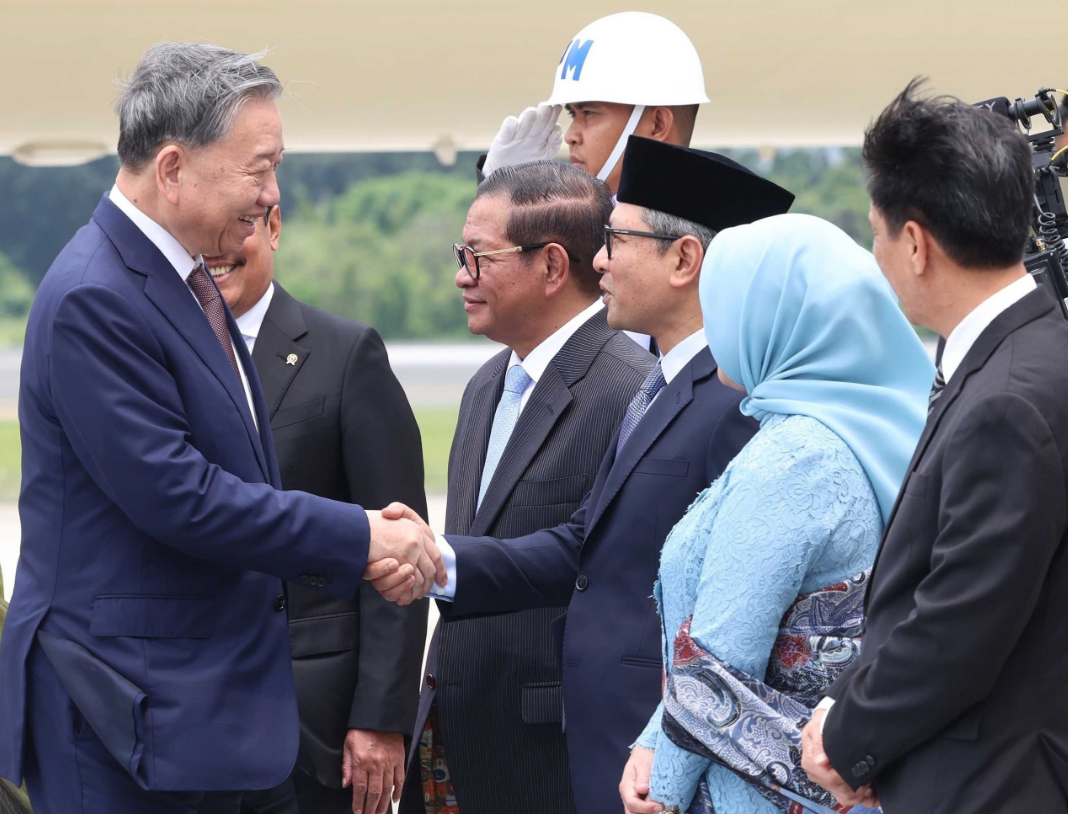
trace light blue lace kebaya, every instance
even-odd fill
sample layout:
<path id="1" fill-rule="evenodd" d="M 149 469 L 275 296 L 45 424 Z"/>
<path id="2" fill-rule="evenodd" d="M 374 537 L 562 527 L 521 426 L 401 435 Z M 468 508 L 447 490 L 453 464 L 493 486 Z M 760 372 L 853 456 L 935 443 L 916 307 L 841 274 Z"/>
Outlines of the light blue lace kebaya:
<path id="1" fill-rule="evenodd" d="M 666 669 L 671 672 L 673 642 L 686 621 L 696 646 L 736 669 L 763 681 L 784 615 L 800 595 L 853 578 L 872 565 L 885 521 L 926 418 L 926 398 L 935 371 L 871 256 L 833 225 L 809 216 L 787 215 L 724 231 L 712 242 L 702 270 L 701 296 L 709 347 L 724 373 L 748 391 L 741 409 L 761 421 L 761 429 L 710 488 L 702 492 L 665 542 L 656 592 L 662 621 Z M 661 729 L 662 705 L 637 742 L 656 751 L 649 798 L 686 812 L 704 779 L 700 810 L 724 814 L 770 814 L 787 809 L 770 801 L 748 780 L 671 740 Z"/>

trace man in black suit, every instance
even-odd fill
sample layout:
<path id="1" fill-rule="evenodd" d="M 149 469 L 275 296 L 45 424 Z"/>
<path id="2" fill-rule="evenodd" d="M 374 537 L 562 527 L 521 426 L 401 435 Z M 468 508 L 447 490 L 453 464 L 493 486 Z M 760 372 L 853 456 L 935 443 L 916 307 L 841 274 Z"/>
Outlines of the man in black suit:
<path id="1" fill-rule="evenodd" d="M 567 605 L 566 621 L 560 618 L 557 648 L 562 654 L 566 737 L 577 809 L 582 814 L 618 814 L 622 787 L 626 804 L 634 811 L 659 811 L 659 804 L 646 801 L 653 750 L 632 746 L 660 702 L 663 668 L 660 626 L 652 593 L 664 540 L 699 492 L 710 485 L 758 428 L 739 411 L 740 394 L 721 383 L 704 335 L 697 285 L 705 251 L 716 231 L 789 210 L 791 194 L 724 157 L 631 136 L 625 155 L 618 202 L 606 234 L 609 240 L 596 257 L 610 325 L 653 335 L 663 355 L 638 392 L 600 464 L 590 492 L 571 516 L 521 537 L 482 527 L 447 531 L 445 561 L 454 562 L 441 611 L 454 621 L 463 615 Z M 389 577 L 374 584 L 389 592 Z"/>
<path id="2" fill-rule="evenodd" d="M 515 536 L 566 520 L 588 491 L 629 401 L 652 365 L 651 356 L 607 325 L 593 264 L 612 205 L 607 187 L 578 168 L 551 161 L 501 170 L 480 186 L 463 231 L 464 246 L 457 246 L 458 276 L 470 330 L 509 346 L 480 369 L 466 387 L 451 453 L 446 528 L 451 533 Z M 432 642 L 401 810 L 420 814 L 439 810 L 439 799 L 456 800 L 463 814 L 565 814 L 573 809 L 566 748 L 562 730 L 561 677 L 550 626 L 562 606 L 500 615 L 440 621 Z"/>
<path id="3" fill-rule="evenodd" d="M 389 365 L 385 348 L 375 329 L 300 303 L 273 280 L 273 256 L 281 236 L 281 211 L 275 206 L 237 254 L 205 258 L 206 265 L 231 309 L 257 369 L 267 405 L 283 487 L 371 507 L 382 507 L 394 500 L 412 499 L 416 512 L 426 517 L 420 433 L 409 404 Z M 370 814 L 386 812 L 393 787 L 399 795 L 404 769 L 405 737 L 413 727 L 427 620 L 426 602 L 400 608 L 387 602 L 368 585 L 350 600 L 327 596 L 310 584 L 287 585 L 290 640 L 301 727 L 300 756 L 290 779 L 274 790 L 245 794 L 242 808 L 261 814 L 325 814 L 361 810 Z"/>
<path id="4" fill-rule="evenodd" d="M 1031 154 L 1026 140 L 1008 120 L 951 99 L 919 99 L 914 82 L 875 121 L 865 138 L 875 255 L 910 319 L 947 339 L 931 394 L 929 418 L 910 465 L 869 584 L 867 627 L 859 659 L 833 686 L 805 730 L 804 764 L 808 773 L 845 803 L 880 800 L 887 814 L 1068 812 L 1068 707 L 1062 699 L 1068 676 L 1068 616 L 1063 605 L 1068 586 L 1068 365 L 1068 327 L 1053 299 L 1028 275 L 1022 262 L 1034 202 Z"/>

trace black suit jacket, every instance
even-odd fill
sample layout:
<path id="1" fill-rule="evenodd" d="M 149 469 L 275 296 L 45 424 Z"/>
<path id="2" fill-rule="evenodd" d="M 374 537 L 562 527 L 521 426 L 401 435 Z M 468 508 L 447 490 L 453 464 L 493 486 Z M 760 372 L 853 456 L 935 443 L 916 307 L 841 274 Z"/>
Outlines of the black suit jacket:
<path id="1" fill-rule="evenodd" d="M 1068 325 L 1041 286 L 997 317 L 979 337 L 939 398 L 920 440 L 885 535 L 869 589 L 868 621 L 860 659 L 830 690 L 837 701 L 826 720 L 825 750 L 842 777 L 854 787 L 874 782 L 887 814 L 1068 812 L 1068 647 L 1066 530 L 1068 518 Z"/>
<path id="2" fill-rule="evenodd" d="M 452 608 L 441 602 L 442 611 L 455 615 L 569 604 L 562 642 L 566 735 L 575 797 L 579 814 L 616 814 L 622 809 L 617 788 L 632 745 L 660 702 L 663 669 L 660 624 L 652 593 L 664 539 L 700 491 L 709 486 L 756 431 L 757 424 L 738 410 L 742 395 L 719 382 L 711 352 L 706 347 L 663 389 L 616 459 L 614 438 L 581 508 L 564 524 L 514 540 L 448 536 L 457 554 L 457 589 Z"/>
<path id="3" fill-rule="evenodd" d="M 603 309 L 580 327 L 546 368 L 522 412 L 479 509 L 475 507 L 496 406 L 501 396 L 510 350 L 495 356 L 472 378 L 464 394 L 451 454 L 446 532 L 516 536 L 561 523 L 575 511 L 589 488 L 626 409 L 654 360 L 623 334 L 609 329 Z M 565 610 L 560 607 L 468 619 L 442 620 L 432 642 L 420 705 L 419 732 L 432 704 L 436 703 L 449 767 L 463 814 L 565 814 L 573 809 L 565 741 L 561 728 L 561 675 L 551 630 L 551 621 Z M 402 803 L 403 811 L 422 811 L 421 794 L 409 784 Z M 410 764 L 409 779 L 416 784 L 419 772 Z"/>
<path id="4" fill-rule="evenodd" d="M 426 517 L 420 432 L 407 399 L 389 365 L 384 344 L 374 329 L 298 302 L 277 284 L 252 354 L 267 404 L 283 486 L 375 509 L 400 500 Z M 427 620 L 427 601 L 402 608 L 387 602 L 365 582 L 352 600 L 330 597 L 310 585 L 291 583 L 287 586 L 290 640 L 301 724 L 301 761 L 326 786 L 340 788 L 342 749 L 348 728 L 411 734 L 415 717 Z"/>

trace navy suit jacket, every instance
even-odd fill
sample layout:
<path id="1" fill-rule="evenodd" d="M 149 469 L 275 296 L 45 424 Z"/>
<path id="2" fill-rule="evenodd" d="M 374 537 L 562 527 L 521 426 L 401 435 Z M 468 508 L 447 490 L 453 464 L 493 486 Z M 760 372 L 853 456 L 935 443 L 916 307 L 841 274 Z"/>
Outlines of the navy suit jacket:
<path id="1" fill-rule="evenodd" d="M 706 347 L 665 387 L 639 423 L 617 459 L 613 439 L 590 492 L 568 523 L 506 542 L 486 537 L 446 537 L 456 552 L 457 584 L 454 603 L 438 603 L 443 613 L 452 615 L 512 611 L 544 606 L 569 606 L 563 625 L 562 656 L 565 729 L 577 810 L 582 814 L 620 811 L 618 785 L 631 748 L 661 699 L 662 658 L 660 623 L 652 593 L 664 540 L 699 492 L 713 482 L 756 431 L 757 424 L 739 411 L 741 394 L 720 383 L 711 353 Z"/>
<path id="2" fill-rule="evenodd" d="M 281 489 L 268 416 L 254 365 L 228 311 L 228 327 L 251 388 L 260 429 L 253 422 L 244 390 L 191 291 L 156 247 L 106 196 L 92 217 L 58 256 L 39 288 L 28 322 L 19 403 L 23 457 L 21 558 L 0 652 L 0 775 L 17 782 L 22 777 L 28 704 L 67 703 L 27 689 L 27 662 L 39 646 L 89 725 L 140 786 L 152 790 L 236 790 L 274 786 L 287 776 L 297 756 L 298 722 L 282 582 L 311 578 L 329 593 L 354 596 L 364 569 L 370 530 L 360 507 Z"/>

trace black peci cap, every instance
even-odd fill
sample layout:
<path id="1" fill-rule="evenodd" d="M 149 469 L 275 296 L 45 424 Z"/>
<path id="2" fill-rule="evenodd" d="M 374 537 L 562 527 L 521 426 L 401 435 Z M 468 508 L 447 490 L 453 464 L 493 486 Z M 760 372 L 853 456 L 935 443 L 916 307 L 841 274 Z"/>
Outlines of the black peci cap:
<path id="1" fill-rule="evenodd" d="M 628 139 L 617 197 L 618 202 L 636 205 L 686 219 L 718 231 L 787 212 L 795 199 L 793 194 L 726 157 L 710 152 L 687 148 L 633 135 Z"/>

